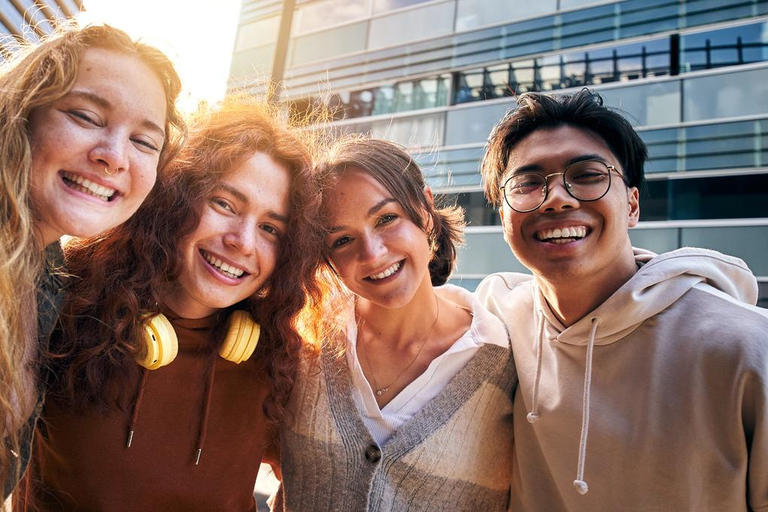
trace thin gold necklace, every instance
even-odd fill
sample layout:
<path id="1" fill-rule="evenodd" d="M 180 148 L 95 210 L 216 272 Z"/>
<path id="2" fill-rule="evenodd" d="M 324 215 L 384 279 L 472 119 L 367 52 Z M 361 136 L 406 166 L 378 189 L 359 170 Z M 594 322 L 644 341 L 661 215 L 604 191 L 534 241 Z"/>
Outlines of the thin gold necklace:
<path id="1" fill-rule="evenodd" d="M 426 337 L 420 346 L 417 352 L 408 364 L 389 385 L 379 388 L 373 367 L 370 363 L 366 349 L 364 353 L 366 363 L 370 371 L 373 382 L 374 393 L 378 396 L 384 395 L 404 374 L 414 363 L 418 358 L 423 348 L 428 342 L 439 318 L 440 310 L 439 300 L 435 294 L 437 309 L 436 317 L 428 332 Z M 361 328 L 360 333 L 361 342 L 363 337 Z"/>

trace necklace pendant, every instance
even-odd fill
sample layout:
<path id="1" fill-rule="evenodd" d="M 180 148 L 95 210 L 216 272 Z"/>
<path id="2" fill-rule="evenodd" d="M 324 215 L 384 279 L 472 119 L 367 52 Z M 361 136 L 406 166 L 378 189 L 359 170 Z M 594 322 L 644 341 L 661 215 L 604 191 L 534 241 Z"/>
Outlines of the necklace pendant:
<path id="1" fill-rule="evenodd" d="M 386 388 L 381 388 L 376 390 L 375 393 L 377 396 L 381 396 L 382 395 L 388 391 L 389 387 L 384 387 Z"/>

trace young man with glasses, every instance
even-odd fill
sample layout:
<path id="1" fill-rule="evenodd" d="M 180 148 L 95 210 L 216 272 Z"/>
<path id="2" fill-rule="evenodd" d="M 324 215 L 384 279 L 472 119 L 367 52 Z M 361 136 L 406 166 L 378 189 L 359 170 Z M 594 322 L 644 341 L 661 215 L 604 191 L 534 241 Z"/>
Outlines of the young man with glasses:
<path id="1" fill-rule="evenodd" d="M 483 301 L 508 327 L 520 380 L 514 405 L 515 456 L 512 505 L 514 511 L 768 511 L 768 312 L 756 307 L 757 282 L 742 261 L 707 249 L 682 249 L 658 256 L 631 246 L 628 230 L 639 220 L 639 194 L 647 152 L 640 137 L 623 117 L 603 106 L 600 96 L 585 90 L 571 96 L 520 95 L 517 108 L 499 121 L 489 139 L 482 167 L 486 197 L 500 210 L 504 237 L 516 257 L 534 276 L 501 272 L 484 279 L 477 291 Z"/>

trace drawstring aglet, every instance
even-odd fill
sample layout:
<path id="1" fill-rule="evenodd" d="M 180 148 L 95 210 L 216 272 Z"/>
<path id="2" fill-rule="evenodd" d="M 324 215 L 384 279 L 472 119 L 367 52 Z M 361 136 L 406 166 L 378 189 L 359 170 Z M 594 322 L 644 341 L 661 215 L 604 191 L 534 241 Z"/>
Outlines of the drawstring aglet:
<path id="1" fill-rule="evenodd" d="M 533 412 L 529 412 L 526 417 L 528 422 L 532 424 L 536 422 L 540 417 L 539 413 Z"/>
<path id="2" fill-rule="evenodd" d="M 130 448 L 131 446 L 134 433 L 134 430 L 130 430 L 127 442 L 127 448 Z"/>
<path id="3" fill-rule="evenodd" d="M 201 457 L 202 448 L 198 448 L 196 452 L 196 457 L 195 464 L 196 466 L 199 465 L 199 461 Z"/>
<path id="4" fill-rule="evenodd" d="M 573 484 L 577 491 L 580 495 L 585 495 L 588 491 L 588 486 L 586 482 L 582 480 L 574 480 Z"/>

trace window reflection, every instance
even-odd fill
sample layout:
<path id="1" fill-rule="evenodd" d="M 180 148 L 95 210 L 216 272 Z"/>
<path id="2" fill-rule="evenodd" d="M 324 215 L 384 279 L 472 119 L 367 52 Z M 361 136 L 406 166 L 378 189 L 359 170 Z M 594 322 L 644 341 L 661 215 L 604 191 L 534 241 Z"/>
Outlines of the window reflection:
<path id="1" fill-rule="evenodd" d="M 670 74 L 669 39 L 665 38 L 613 48 L 599 49 L 586 52 L 575 52 L 541 58 L 516 61 L 506 64 L 458 73 L 454 100 L 455 104 L 505 97 L 532 91 L 550 91 L 567 88 L 621 81 L 625 81 L 652 76 L 661 76 Z"/>
<path id="2" fill-rule="evenodd" d="M 760 23 L 719 30 L 687 35 L 680 37 L 681 71 L 692 71 L 764 61 L 768 60 L 768 24 Z"/>
<path id="3" fill-rule="evenodd" d="M 350 92 L 346 91 L 335 93 L 325 100 L 318 98 L 305 99 L 293 101 L 290 110 L 295 117 L 302 117 L 321 107 L 330 112 L 333 120 L 348 119 L 446 106 L 448 104 L 450 75 L 445 74 L 440 76 L 417 79 Z"/>
<path id="4" fill-rule="evenodd" d="M 374 0 L 374 13 L 380 13 L 394 10 L 431 1 L 432 0 Z"/>
<path id="5" fill-rule="evenodd" d="M 314 2 L 300 6 L 296 10 L 294 24 L 297 35 L 337 25 L 362 19 L 370 16 L 371 0 L 326 0 Z"/>

